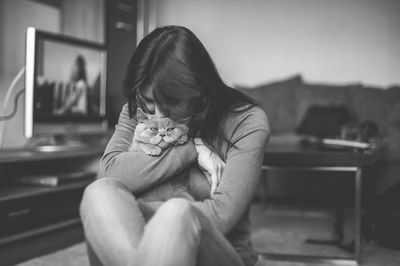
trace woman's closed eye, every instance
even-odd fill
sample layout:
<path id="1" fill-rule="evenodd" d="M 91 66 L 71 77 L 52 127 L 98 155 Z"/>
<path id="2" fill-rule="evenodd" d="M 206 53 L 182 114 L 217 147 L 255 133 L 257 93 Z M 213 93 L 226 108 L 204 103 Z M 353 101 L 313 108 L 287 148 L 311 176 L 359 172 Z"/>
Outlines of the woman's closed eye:
<path id="1" fill-rule="evenodd" d="M 147 97 L 143 95 L 142 94 L 138 88 L 136 99 L 141 108 L 147 113 L 152 114 L 156 113 L 155 112 L 155 103 L 153 99 L 149 97 Z"/>

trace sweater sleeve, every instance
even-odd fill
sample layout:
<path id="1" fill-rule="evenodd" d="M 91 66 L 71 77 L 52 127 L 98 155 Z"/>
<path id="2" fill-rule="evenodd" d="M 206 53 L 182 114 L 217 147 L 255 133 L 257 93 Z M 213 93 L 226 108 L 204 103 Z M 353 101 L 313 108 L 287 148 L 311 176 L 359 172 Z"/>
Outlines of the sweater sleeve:
<path id="1" fill-rule="evenodd" d="M 128 107 L 126 103 L 121 111 L 118 123 L 115 128 L 115 132 L 111 138 L 100 161 L 100 165 L 99 177 L 113 177 L 122 180 L 133 193 L 139 193 L 144 191 L 151 187 L 160 183 L 177 174 L 197 160 L 197 154 L 193 142 L 190 141 L 183 145 L 173 146 L 164 151 L 161 155 L 156 157 L 147 155 L 141 151 L 128 151 L 131 145 L 135 129 L 137 124 L 136 120 L 129 118 Z"/>
<path id="2" fill-rule="evenodd" d="M 226 165 L 220 182 L 215 193 L 209 198 L 202 201 L 198 201 L 192 204 L 198 208 L 209 217 L 212 222 L 220 229 L 222 233 L 227 234 L 236 224 L 251 202 L 254 193 L 258 184 L 262 164 L 266 145 L 268 141 L 270 133 L 268 120 L 264 112 L 258 108 L 256 111 L 244 117 L 238 124 L 230 141 L 236 146 L 229 149 L 226 159 Z"/>

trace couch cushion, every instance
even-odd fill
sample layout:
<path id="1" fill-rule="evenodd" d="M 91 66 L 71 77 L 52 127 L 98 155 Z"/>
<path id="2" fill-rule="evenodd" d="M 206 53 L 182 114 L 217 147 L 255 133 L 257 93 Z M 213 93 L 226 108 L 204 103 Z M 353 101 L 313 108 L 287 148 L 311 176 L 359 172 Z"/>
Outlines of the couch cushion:
<path id="1" fill-rule="evenodd" d="M 385 133 L 384 137 L 388 148 L 387 155 L 387 159 L 391 161 L 396 161 L 400 162 L 400 94 L 396 105 L 388 107 L 390 110 L 388 111 L 387 120 L 388 123 L 385 129 Z"/>
<path id="2" fill-rule="evenodd" d="M 371 120 L 376 123 L 381 131 L 385 131 L 388 123 L 387 116 L 389 103 L 386 100 L 385 94 L 385 90 L 370 87 L 358 86 L 354 86 L 349 88 L 350 103 L 349 104 L 358 120 L 360 122 L 367 120 Z"/>
<path id="3" fill-rule="evenodd" d="M 384 157 L 386 164 L 383 171 L 379 172 L 379 180 L 378 184 L 379 190 L 383 191 L 400 181 L 400 175 L 397 173 L 400 168 L 400 87 L 395 87 L 387 89 L 368 87 L 358 84 L 354 84 L 339 86 L 320 84 L 306 84 L 299 75 L 288 80 L 263 85 L 253 88 L 240 88 L 240 90 L 257 100 L 267 113 L 269 117 L 273 134 L 281 133 L 294 132 L 299 125 L 310 105 L 318 105 L 326 106 L 333 105 L 347 105 L 354 121 L 360 122 L 371 120 L 377 124 L 387 144 L 387 151 Z"/>
<path id="4" fill-rule="evenodd" d="M 263 108 L 267 114 L 270 122 L 271 130 L 274 134 L 294 131 L 296 127 L 295 115 L 297 108 L 297 104 L 294 98 L 295 92 L 295 88 L 302 85 L 301 77 L 297 76 L 288 80 L 276 82 L 251 88 L 238 87 L 239 90 L 256 100 Z"/>
<path id="5" fill-rule="evenodd" d="M 333 137 L 340 136 L 341 132 L 341 128 L 349 123 L 351 119 L 348 107 L 344 105 L 331 105 L 327 106 L 323 105 L 310 105 L 306 113 L 301 122 L 296 130 L 297 133 L 305 135 L 311 135 L 316 136 L 321 138 L 328 137 Z"/>
<path id="6" fill-rule="evenodd" d="M 395 127 L 394 128 L 398 131 L 400 131 L 400 87 L 394 87 L 385 91 L 385 101 L 387 106 L 387 110 L 388 116 L 387 115 L 389 126 Z"/>
<path id="7" fill-rule="evenodd" d="M 323 85 L 302 83 L 301 85 L 295 88 L 291 88 L 295 91 L 295 100 L 297 104 L 297 108 L 295 114 L 295 124 L 298 125 L 300 124 L 307 111 L 310 106 L 315 105 L 325 106 L 340 105 L 348 105 L 348 99 L 347 86 L 343 86 Z"/>

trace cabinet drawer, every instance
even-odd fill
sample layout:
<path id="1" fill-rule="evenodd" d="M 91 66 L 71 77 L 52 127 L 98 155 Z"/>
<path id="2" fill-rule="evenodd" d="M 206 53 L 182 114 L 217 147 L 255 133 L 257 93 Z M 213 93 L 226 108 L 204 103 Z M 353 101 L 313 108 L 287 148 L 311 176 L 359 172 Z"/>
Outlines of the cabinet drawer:
<path id="1" fill-rule="evenodd" d="M 1 223 L 0 230 L 0 237 L 4 237 L 38 228 L 70 218 L 79 216 L 79 206 L 83 192 L 83 188 L 78 189 L 33 196 L 19 199 L 9 200 L 0 202 L 0 219 Z"/>

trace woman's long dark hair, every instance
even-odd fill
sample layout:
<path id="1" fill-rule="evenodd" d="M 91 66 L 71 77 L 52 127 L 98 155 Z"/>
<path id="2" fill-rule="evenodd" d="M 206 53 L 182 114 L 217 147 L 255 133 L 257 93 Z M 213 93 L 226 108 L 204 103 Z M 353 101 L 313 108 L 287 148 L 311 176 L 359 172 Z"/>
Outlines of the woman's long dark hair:
<path id="1" fill-rule="evenodd" d="M 192 132 L 206 140 L 211 140 L 218 136 L 228 140 L 221 132 L 221 122 L 225 115 L 240 107 L 249 108 L 255 104 L 251 99 L 240 92 L 226 85 L 222 80 L 210 56 L 198 38 L 187 28 L 180 26 L 165 26 L 154 30 L 141 41 L 130 59 L 124 83 L 124 93 L 127 98 L 131 118 L 135 114 L 138 107 L 146 108 L 141 103 L 141 92 L 151 89 L 155 103 L 162 113 L 177 121 L 190 117 L 189 126 Z"/>
<path id="2" fill-rule="evenodd" d="M 77 81 L 82 80 L 86 82 L 87 82 L 86 67 L 86 63 L 84 58 L 82 55 L 78 55 L 76 59 L 75 60 L 75 64 L 77 68 L 77 72 L 75 78 L 74 76 L 75 80 L 73 81 Z"/>

